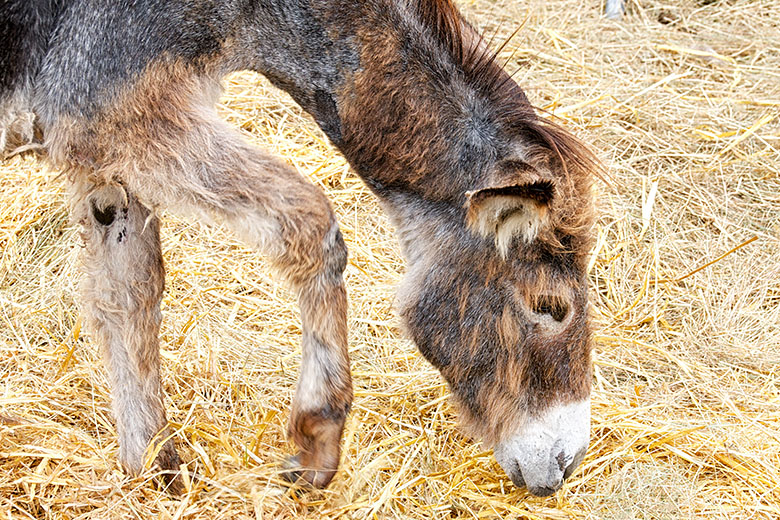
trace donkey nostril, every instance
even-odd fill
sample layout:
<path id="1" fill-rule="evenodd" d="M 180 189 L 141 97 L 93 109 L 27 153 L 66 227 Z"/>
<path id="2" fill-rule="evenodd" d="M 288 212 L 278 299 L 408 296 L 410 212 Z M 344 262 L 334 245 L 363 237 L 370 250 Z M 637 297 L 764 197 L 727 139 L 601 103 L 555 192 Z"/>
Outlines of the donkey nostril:
<path id="1" fill-rule="evenodd" d="M 514 469 L 509 476 L 512 481 L 514 485 L 520 488 L 526 487 L 526 485 L 522 472 L 520 465 L 516 463 L 515 471 Z"/>
<path id="2" fill-rule="evenodd" d="M 556 461 L 560 470 L 564 471 L 566 467 L 566 456 L 564 451 L 560 451 L 556 458 Z"/>
<path id="3" fill-rule="evenodd" d="M 582 449 L 575 455 L 572 461 L 566 468 L 564 472 L 564 479 L 569 478 L 574 471 L 579 465 L 584 458 L 586 453 L 586 449 Z"/>
<path id="4" fill-rule="evenodd" d="M 577 464 L 573 463 L 572 463 L 565 469 L 564 474 L 564 479 L 568 479 L 577 467 Z"/>

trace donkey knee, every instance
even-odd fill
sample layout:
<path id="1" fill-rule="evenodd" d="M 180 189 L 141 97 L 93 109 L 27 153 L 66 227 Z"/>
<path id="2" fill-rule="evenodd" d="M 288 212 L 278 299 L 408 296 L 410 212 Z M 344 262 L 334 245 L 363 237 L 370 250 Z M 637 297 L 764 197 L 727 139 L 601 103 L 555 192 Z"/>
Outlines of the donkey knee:
<path id="1" fill-rule="evenodd" d="M 324 238 L 322 243 L 323 253 L 323 266 L 322 275 L 334 278 L 340 281 L 347 264 L 348 254 L 348 250 L 339 227 L 338 223 L 334 221 Z"/>
<path id="2" fill-rule="evenodd" d="M 337 285 L 342 283 L 343 277 L 343 273 L 347 265 L 348 251 L 338 224 L 333 217 L 327 231 L 316 246 L 315 253 L 311 257 L 319 259 L 318 265 L 318 269 L 313 272 L 314 277 L 321 283 L 332 284 Z"/>
<path id="3" fill-rule="evenodd" d="M 315 285 L 332 286 L 342 284 L 342 276 L 347 264 L 348 250 L 334 215 L 329 213 L 329 218 L 320 223 L 308 224 L 309 228 L 307 232 L 298 231 L 298 236 L 288 241 L 290 244 L 282 257 L 278 260 L 277 265 L 299 293 Z"/>

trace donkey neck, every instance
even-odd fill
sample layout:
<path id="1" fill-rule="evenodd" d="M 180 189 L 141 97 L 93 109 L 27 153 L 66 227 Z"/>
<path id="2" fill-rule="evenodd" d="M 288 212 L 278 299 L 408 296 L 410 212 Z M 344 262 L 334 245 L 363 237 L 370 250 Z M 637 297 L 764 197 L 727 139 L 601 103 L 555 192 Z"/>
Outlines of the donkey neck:
<path id="1" fill-rule="evenodd" d="M 448 16 L 454 38 L 466 38 L 477 44 L 480 38 L 461 19 L 448 1 L 423 0 L 419 3 L 434 11 L 431 19 L 426 19 L 417 7 L 403 1 L 375 0 L 313 3 L 289 2 L 286 7 L 263 7 L 257 9 L 272 9 L 275 22 L 273 39 L 267 32 L 254 30 L 256 54 L 255 67 L 288 92 L 311 114 L 365 182 L 382 198 L 392 205 L 393 195 L 401 191 L 430 201 L 462 204 L 464 192 L 474 187 L 485 170 L 509 146 L 502 142 L 497 107 L 473 79 L 435 24 L 438 15 Z M 526 98 L 518 90 L 521 103 Z M 279 37 L 287 42 L 279 46 Z"/>

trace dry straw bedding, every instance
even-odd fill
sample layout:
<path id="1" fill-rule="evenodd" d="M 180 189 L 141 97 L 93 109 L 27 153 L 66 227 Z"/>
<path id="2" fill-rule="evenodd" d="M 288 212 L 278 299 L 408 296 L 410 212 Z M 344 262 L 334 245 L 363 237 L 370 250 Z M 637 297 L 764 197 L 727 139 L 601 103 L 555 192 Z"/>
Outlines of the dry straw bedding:
<path id="1" fill-rule="evenodd" d="M 508 64 L 535 104 L 553 113 L 597 151 L 610 168 L 610 178 L 596 187 L 600 215 L 590 272 L 596 336 L 592 442 L 588 458 L 560 493 L 543 500 L 513 488 L 487 451 L 461 434 L 444 383 L 399 331 L 392 295 L 404 269 L 391 228 L 372 197 L 305 114 L 258 75 L 243 73 L 227 78 L 221 111 L 250 140 L 281 154 L 330 194 L 351 252 L 346 278 L 350 299 L 350 346 L 357 397 L 344 434 L 342 471 L 325 492 L 295 493 L 278 484 L 277 463 L 291 450 L 283 434 L 300 358 L 300 324 L 291 294 L 277 284 L 262 258 L 221 230 L 166 217 L 163 244 L 168 273 L 162 334 L 164 379 L 169 414 L 188 468 L 205 476 L 178 499 L 156 489 L 151 472 L 131 480 L 116 465 L 116 437 L 109 411 L 109 391 L 96 349 L 84 335 L 74 298 L 79 244 L 65 213 L 61 181 L 33 156 L 15 157 L 0 166 L 0 514 L 15 518 L 780 518 L 780 145 L 780 1 L 735 0 L 716 3 L 633 1 L 630 15 L 620 23 L 599 19 L 599 3 L 569 0 L 471 1 L 460 5 L 480 28 L 501 38 L 523 23 L 523 28 L 506 49 Z"/>

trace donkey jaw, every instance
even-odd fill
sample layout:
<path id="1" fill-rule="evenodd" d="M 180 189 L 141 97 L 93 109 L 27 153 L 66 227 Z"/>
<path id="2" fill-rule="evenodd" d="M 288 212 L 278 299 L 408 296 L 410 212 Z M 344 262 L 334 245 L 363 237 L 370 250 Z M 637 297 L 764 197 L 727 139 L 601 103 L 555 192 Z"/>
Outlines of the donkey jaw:
<path id="1" fill-rule="evenodd" d="M 585 456 L 589 440 L 590 424 L 590 399 L 552 407 L 539 417 L 531 419 L 517 432 L 494 447 L 494 457 L 517 487 L 526 487 L 533 494 L 539 496 L 548 496 L 557 491 L 576 468 Z"/>

